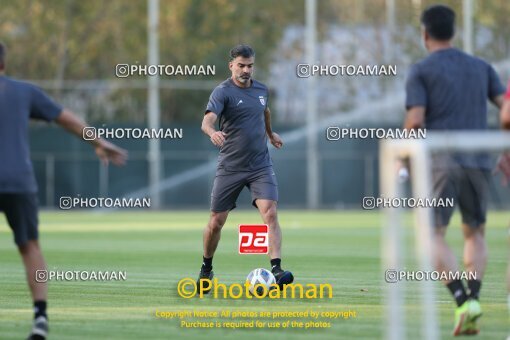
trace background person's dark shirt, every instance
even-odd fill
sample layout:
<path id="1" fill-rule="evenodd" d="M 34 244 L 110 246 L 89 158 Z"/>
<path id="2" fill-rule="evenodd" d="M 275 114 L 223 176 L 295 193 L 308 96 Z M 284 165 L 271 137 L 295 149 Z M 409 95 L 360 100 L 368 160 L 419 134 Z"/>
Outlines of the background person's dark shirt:
<path id="1" fill-rule="evenodd" d="M 33 193 L 38 191 L 30 156 L 29 141 L 29 118 L 51 121 L 58 117 L 62 108 L 37 87 L 31 84 L 15 80 L 4 76 L 0 76 L 0 193 Z"/>
<path id="2" fill-rule="evenodd" d="M 487 130 L 487 100 L 494 98 L 504 93 L 504 88 L 498 76 L 492 66 L 481 59 L 469 55 L 455 48 L 448 48 L 434 52 L 411 67 L 406 84 L 406 109 L 417 106 L 426 107 L 425 118 L 425 129 L 430 130 Z M 467 154 L 456 154 L 452 155 L 456 163 L 464 167 L 490 169 L 491 163 L 489 155 L 485 153 Z"/>

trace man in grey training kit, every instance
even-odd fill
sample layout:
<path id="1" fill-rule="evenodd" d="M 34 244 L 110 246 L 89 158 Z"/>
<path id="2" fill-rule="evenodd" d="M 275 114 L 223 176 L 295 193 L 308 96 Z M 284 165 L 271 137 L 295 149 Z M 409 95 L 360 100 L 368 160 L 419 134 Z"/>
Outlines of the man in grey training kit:
<path id="1" fill-rule="evenodd" d="M 245 185 L 251 191 L 252 204 L 258 209 L 265 224 L 269 225 L 269 253 L 272 271 L 280 288 L 294 281 L 292 273 L 281 268 L 281 232 L 277 216 L 278 187 L 267 145 L 268 137 L 271 144 L 278 149 L 282 147 L 283 143 L 278 134 L 272 131 L 268 101 L 269 92 L 266 86 L 252 78 L 255 57 L 255 53 L 251 47 L 246 45 L 238 45 L 231 49 L 229 67 L 233 75 L 215 88 L 210 97 L 202 123 L 202 131 L 209 136 L 212 143 L 220 149 L 217 169 L 211 196 L 211 215 L 203 234 L 204 252 L 199 278 L 213 279 L 212 259 L 220 239 L 221 230 L 230 211 L 235 208 L 237 198 Z M 204 293 L 208 293 L 212 287 L 204 287 Z M 219 120 L 219 131 L 215 127 L 215 122 Z"/>
<path id="2" fill-rule="evenodd" d="M 425 10 L 421 17 L 423 40 L 430 55 L 411 67 L 406 86 L 406 112 L 405 129 L 426 128 L 430 130 L 450 131 L 455 130 L 487 130 L 487 99 L 491 100 L 498 107 L 502 106 L 504 89 L 494 69 L 486 62 L 452 47 L 455 24 L 455 13 L 448 6 L 436 5 Z M 453 335 L 473 335 L 479 332 L 476 322 L 482 313 L 479 301 L 479 294 L 487 260 L 487 248 L 484 236 L 491 165 L 489 155 L 484 153 L 466 154 L 456 154 L 435 156 L 433 166 L 434 196 L 444 198 L 453 198 L 455 203 L 460 208 L 464 238 L 464 266 L 466 271 L 477 278 L 467 280 L 467 291 L 461 279 L 444 282 L 456 301 L 455 319 Z M 435 227 L 434 242 L 436 269 L 441 272 L 458 272 L 456 257 L 445 241 L 446 230 L 453 212 L 453 208 L 435 208 Z"/>
<path id="3" fill-rule="evenodd" d="M 31 84 L 15 80 L 5 76 L 6 52 L 4 45 L 0 43 L 0 212 L 3 212 L 14 235 L 14 240 L 22 257 L 26 272 L 27 279 L 34 305 L 34 320 L 33 327 L 28 339 L 45 339 L 49 329 L 46 309 L 47 303 L 47 282 L 40 282 L 36 276 L 38 271 L 46 271 L 46 265 L 38 240 L 38 217 L 37 186 L 31 161 L 28 137 L 30 119 L 35 119 L 47 121 L 54 121 L 62 127 L 81 138 L 85 125 L 73 112 L 62 108 L 37 87 Z M 102 139 L 89 140 L 101 161 L 106 164 L 110 161 L 116 165 L 124 165 L 127 155 L 126 151 Z"/>

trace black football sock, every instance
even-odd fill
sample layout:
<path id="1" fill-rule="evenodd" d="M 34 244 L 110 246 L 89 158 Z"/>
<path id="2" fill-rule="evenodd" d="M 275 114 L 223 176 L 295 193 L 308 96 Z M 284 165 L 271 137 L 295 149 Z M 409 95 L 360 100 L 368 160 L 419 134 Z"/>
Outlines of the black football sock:
<path id="1" fill-rule="evenodd" d="M 43 316 L 47 318 L 46 310 L 47 304 L 47 303 L 48 302 L 41 300 L 34 302 L 34 319 L 39 318 L 37 317 Z"/>
<path id="2" fill-rule="evenodd" d="M 463 284 L 461 280 L 455 280 L 447 284 L 447 288 L 449 289 L 455 300 L 458 306 L 460 306 L 466 302 L 468 298 Z"/>
<path id="3" fill-rule="evenodd" d="M 478 300 L 481 286 L 481 281 L 477 280 L 469 280 L 468 279 L 467 284 L 469 291 L 469 298 L 472 298 Z"/>
<path id="4" fill-rule="evenodd" d="M 212 270 L 212 263 L 213 257 L 208 258 L 204 257 L 203 258 L 203 262 L 202 267 L 204 270 L 204 271 L 208 272 Z"/>
<path id="5" fill-rule="evenodd" d="M 271 271 L 274 273 L 282 271 L 281 266 L 281 260 L 280 258 L 270 259 L 271 267 Z"/>

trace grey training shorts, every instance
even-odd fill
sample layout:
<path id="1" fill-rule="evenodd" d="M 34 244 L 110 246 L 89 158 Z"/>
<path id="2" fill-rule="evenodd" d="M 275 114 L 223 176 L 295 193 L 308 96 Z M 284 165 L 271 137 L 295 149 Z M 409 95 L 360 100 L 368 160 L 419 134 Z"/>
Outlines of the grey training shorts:
<path id="1" fill-rule="evenodd" d="M 242 190 L 245 186 L 250 190 L 252 198 L 252 203 L 256 208 L 256 199 L 265 199 L 274 201 L 278 201 L 278 187 L 276 177 L 272 165 L 252 172 L 226 172 L 224 171 L 218 172 L 215 178 L 211 195 L 211 211 L 218 212 L 229 211 L 235 208 L 237 199 Z"/>
<path id="2" fill-rule="evenodd" d="M 462 223 L 468 225 L 472 228 L 477 228 L 486 222 L 486 216 L 489 187 L 490 171 L 484 169 L 468 168 L 460 166 L 455 166 L 451 167 L 434 169 L 432 173 L 434 188 L 434 197 L 439 198 L 453 198 L 454 203 L 454 207 L 437 207 L 434 211 L 436 227 L 447 226 L 453 213 L 455 205 L 459 207 L 462 218 Z"/>

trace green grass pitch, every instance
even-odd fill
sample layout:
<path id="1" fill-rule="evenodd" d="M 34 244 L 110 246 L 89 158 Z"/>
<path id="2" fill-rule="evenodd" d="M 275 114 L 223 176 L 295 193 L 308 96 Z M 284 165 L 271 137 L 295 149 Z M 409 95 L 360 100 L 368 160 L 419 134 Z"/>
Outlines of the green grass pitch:
<path id="1" fill-rule="evenodd" d="M 99 213 L 82 211 L 78 212 L 44 212 L 40 214 L 42 247 L 50 270 L 126 270 L 128 280 L 119 282 L 74 282 L 52 281 L 49 286 L 49 314 L 52 339 L 211 339 L 249 339 L 267 335 L 274 339 L 304 339 L 314 335 L 317 339 L 340 338 L 383 338 L 385 321 L 384 296 L 385 284 L 380 259 L 380 214 L 376 212 L 344 211 L 280 211 L 280 217 L 283 233 L 283 266 L 294 272 L 297 283 L 331 283 L 334 289 L 334 299 L 307 300 L 293 299 L 283 300 L 211 299 L 183 299 L 176 294 L 176 284 L 183 277 L 197 277 L 202 255 L 202 229 L 208 218 L 208 211 L 168 212 L 119 212 Z M 330 329 L 229 329 L 219 328 L 210 330 L 181 328 L 178 319 L 159 319 L 154 316 L 156 310 L 239 311 L 356 311 L 357 318 L 332 320 Z M 488 226 L 489 264 L 483 284 L 481 301 L 484 314 L 480 321 L 481 329 L 480 339 L 504 339 L 509 333 L 505 277 L 508 252 L 507 228 L 510 217 L 508 213 L 490 212 Z M 4 218 L 0 218 L 0 339 L 20 339 L 26 336 L 31 325 L 32 311 L 23 268 Z M 237 224 L 242 223 L 260 223 L 257 211 L 232 211 L 224 231 L 214 262 L 214 270 L 221 283 L 242 283 L 249 271 L 258 267 L 270 267 L 266 255 L 238 255 L 237 250 Z M 407 282 L 406 287 L 406 311 L 409 338 L 418 338 L 421 325 L 418 282 Z M 454 305 L 447 291 L 438 283 L 434 283 L 441 338 L 450 338 Z M 460 260 L 462 243 L 458 214 L 450 227 L 448 238 Z M 415 268 L 412 227 L 406 227 L 406 268 Z"/>

